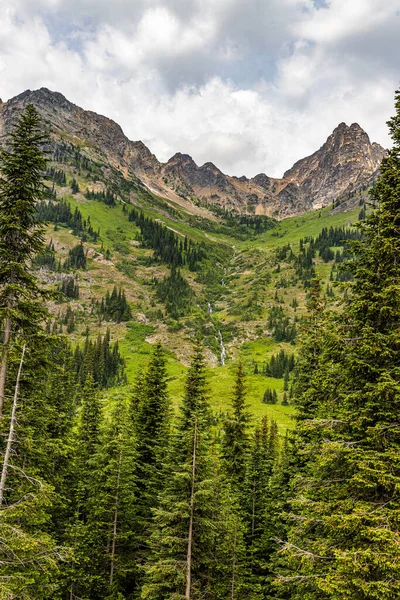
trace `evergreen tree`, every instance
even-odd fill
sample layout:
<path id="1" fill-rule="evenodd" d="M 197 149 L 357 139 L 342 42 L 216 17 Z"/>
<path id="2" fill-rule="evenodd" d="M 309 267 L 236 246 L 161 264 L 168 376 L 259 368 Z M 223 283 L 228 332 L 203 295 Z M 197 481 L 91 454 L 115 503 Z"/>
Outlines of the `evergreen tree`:
<path id="1" fill-rule="evenodd" d="M 380 175 L 372 192 L 376 210 L 359 225 L 364 237 L 351 245 L 356 259 L 347 266 L 354 278 L 342 312 L 331 321 L 329 338 L 323 349 L 325 360 L 330 363 L 329 378 L 335 382 L 324 399 L 313 399 L 312 388 L 307 388 L 305 394 L 310 430 L 319 429 L 320 451 L 309 458 L 305 477 L 292 501 L 293 521 L 285 548 L 287 562 L 280 572 L 282 579 L 292 594 L 290 598 L 332 598 L 368 600 L 387 600 L 400 596 L 399 526 L 400 507 L 397 490 L 400 484 L 400 468 L 398 458 L 400 446 L 400 430 L 397 424 L 400 405 L 399 362 L 400 302 L 399 286 L 400 276 L 398 223 L 400 208 L 400 92 L 396 93 L 396 116 L 388 123 L 394 144 L 381 166 Z"/>
<path id="2" fill-rule="evenodd" d="M 134 381 L 133 388 L 130 400 L 130 415 L 131 421 L 134 425 L 137 415 L 139 406 L 140 406 L 143 400 L 144 388 L 144 374 L 142 370 L 139 370 Z"/>
<path id="3" fill-rule="evenodd" d="M 75 178 L 73 178 L 71 182 L 71 190 L 72 194 L 75 194 L 79 192 L 79 186 Z"/>
<path id="4" fill-rule="evenodd" d="M 157 296 L 165 305 L 167 312 L 172 318 L 177 319 L 186 314 L 190 309 L 194 294 L 190 286 L 187 281 L 175 267 L 172 267 L 170 275 L 165 277 L 157 285 Z"/>
<path id="5" fill-rule="evenodd" d="M 135 479 L 136 485 L 137 543 L 137 562 L 142 563 L 147 553 L 147 544 L 152 516 L 152 511 L 157 505 L 158 494 L 160 490 L 162 466 L 168 446 L 170 410 L 166 379 L 167 379 L 165 354 L 160 342 L 155 347 L 144 377 L 143 388 L 140 393 L 140 400 L 136 410 L 134 422 L 136 445 Z"/>
<path id="6" fill-rule="evenodd" d="M 51 600 L 59 597 L 58 588 L 59 562 L 67 558 L 68 554 L 65 548 L 57 547 L 52 538 L 45 530 L 49 525 L 49 510 L 52 506 L 51 489 L 46 485 L 38 485 L 35 493 L 21 498 L 17 502 L 2 506 L 0 512 L 0 549 L 1 575 L 0 598 L 7 600 L 11 600 L 15 598 L 27 600 Z"/>
<path id="7" fill-rule="evenodd" d="M 249 442 L 247 430 L 249 424 L 250 418 L 246 403 L 245 375 L 241 361 L 237 369 L 233 398 L 232 401 L 233 415 L 224 421 L 224 435 L 222 447 L 222 453 L 226 474 L 231 481 L 236 492 L 243 493 L 243 485 L 246 475 L 246 465 L 249 448 Z"/>
<path id="8" fill-rule="evenodd" d="M 265 562 L 263 555 L 263 539 L 266 521 L 266 507 L 269 497 L 268 488 L 278 450 L 278 435 L 276 423 L 272 421 L 269 426 L 266 416 L 254 432 L 247 469 L 246 486 L 245 522 L 247 526 L 246 541 L 251 578 L 251 587 L 254 594 L 261 594 L 264 581 L 266 577 Z"/>
<path id="9" fill-rule="evenodd" d="M 130 320 L 132 316 L 131 310 L 126 298 L 124 291 L 120 288 L 114 287 L 112 293 L 107 292 L 105 297 L 102 299 L 101 303 L 97 302 L 96 310 L 101 318 L 104 318 L 109 321 L 113 321 L 118 323 Z"/>
<path id="10" fill-rule="evenodd" d="M 214 534 L 217 509 L 214 490 L 212 458 L 210 450 L 210 414 L 205 387 L 205 369 L 200 345 L 198 344 L 189 370 L 185 388 L 185 394 L 177 431 L 174 439 L 166 468 L 165 484 L 160 497 L 159 506 L 155 511 L 153 532 L 150 540 L 151 552 L 146 571 L 146 577 L 142 592 L 142 599 L 160 600 L 163 598 L 190 599 L 202 598 L 212 594 L 212 587 L 217 582 L 212 578 L 215 564 L 215 539 Z"/>
<path id="11" fill-rule="evenodd" d="M 51 526 L 50 517 L 53 506 L 53 496 L 52 489 L 43 479 L 39 480 L 38 476 L 43 474 L 39 468 L 41 458 L 46 463 L 46 454 L 42 448 L 28 454 L 27 450 L 29 430 L 26 426 L 27 420 L 31 429 L 35 429 L 38 419 L 32 418 L 33 422 L 29 423 L 29 411 L 25 409 L 27 402 L 19 397 L 21 384 L 25 389 L 23 372 L 26 346 L 24 345 L 20 359 L 13 398 L 12 410 L 7 425 L 6 442 L 2 458 L 0 485 L 0 560 L 2 565 L 0 595 L 5 598 L 49 599 L 55 596 L 58 586 L 57 575 L 60 561 L 65 553 L 62 548 L 58 548 L 51 534 Z M 41 422 L 48 424 L 46 417 Z M 35 411 L 32 416 L 37 416 Z"/>
<path id="12" fill-rule="evenodd" d="M 268 404 L 276 404 L 278 400 L 278 398 L 276 390 L 272 390 L 268 388 L 267 388 L 264 393 L 263 398 L 263 403 Z"/>
<path id="13" fill-rule="evenodd" d="M 65 270 L 76 269 L 80 269 L 85 270 L 87 261 L 86 256 L 85 250 L 82 242 L 69 250 L 68 257 L 64 263 L 63 267 Z"/>
<path id="14" fill-rule="evenodd" d="M 28 105 L 8 139 L 8 149 L 0 150 L 0 316 L 4 329 L 0 371 L 0 419 L 2 415 L 7 371 L 7 357 L 11 340 L 14 333 L 21 330 L 30 334 L 35 333 L 43 316 L 43 310 L 40 300 L 41 292 L 35 276 L 30 269 L 32 258 L 43 250 L 43 226 L 36 221 L 35 203 L 45 197 L 47 190 L 43 182 L 46 168 L 46 157 L 42 148 L 48 142 L 42 131 L 40 117 L 33 105 Z"/>
<path id="15" fill-rule="evenodd" d="M 62 280 L 60 287 L 60 292 L 68 298 L 75 299 L 79 299 L 79 284 L 74 277 L 69 276 Z"/>
<path id="16" fill-rule="evenodd" d="M 137 570 L 135 563 L 135 526 L 136 522 L 135 477 L 135 442 L 129 417 L 129 407 L 124 399 L 119 398 L 101 437 L 98 451 L 93 459 L 94 477 L 93 525 L 97 533 L 101 532 L 101 536 L 98 536 L 100 543 L 95 552 L 102 557 L 101 566 L 105 592 L 102 592 L 101 597 L 116 600 L 121 593 L 128 596 L 136 586 Z"/>
<path id="17" fill-rule="evenodd" d="M 97 504 L 99 500 L 96 487 L 96 455 L 100 447 L 100 430 L 102 419 L 102 412 L 99 392 L 90 374 L 81 393 L 82 404 L 80 412 L 75 442 L 76 453 L 74 459 L 74 513 L 67 538 L 69 543 L 74 549 L 74 562 L 67 573 L 70 596 L 89 597 L 95 600 L 101 598 L 106 586 L 106 575 L 104 567 L 104 550 L 99 552 L 100 547 L 104 548 L 102 527 L 97 525 Z"/>

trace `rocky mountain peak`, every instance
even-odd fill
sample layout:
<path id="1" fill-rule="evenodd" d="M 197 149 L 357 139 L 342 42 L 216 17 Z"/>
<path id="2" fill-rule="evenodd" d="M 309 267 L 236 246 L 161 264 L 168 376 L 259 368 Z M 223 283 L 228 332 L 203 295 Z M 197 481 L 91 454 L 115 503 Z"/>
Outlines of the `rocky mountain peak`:
<path id="1" fill-rule="evenodd" d="M 354 123 L 349 126 L 345 123 L 340 123 L 334 130 L 320 149 L 310 156 L 300 160 L 284 174 L 284 178 L 300 187 L 302 192 L 312 199 L 312 207 L 318 207 L 326 204 L 336 197 L 361 186 L 369 180 L 377 170 L 386 151 L 378 144 L 371 144 L 368 134 L 364 131 L 358 123 Z"/>
<path id="2" fill-rule="evenodd" d="M 271 185 L 271 180 L 266 174 L 262 173 L 260 173 L 253 177 L 251 181 L 262 188 L 267 189 L 269 189 Z"/>
<path id="3" fill-rule="evenodd" d="M 197 167 L 196 163 L 194 161 L 190 155 L 178 152 L 177 152 L 167 161 L 167 165 L 189 165 L 187 164 L 193 165 Z"/>
<path id="4" fill-rule="evenodd" d="M 226 175 L 213 162 L 207 162 L 199 167 L 190 155 L 178 152 L 163 165 L 142 141 L 129 141 L 119 125 L 109 118 L 81 108 L 72 103 L 60 93 L 44 87 L 33 91 L 27 90 L 0 106 L 0 136 L 9 131 L 20 113 L 28 103 L 34 104 L 51 130 L 51 135 L 55 140 L 66 139 L 77 143 L 83 152 L 105 164 L 118 168 L 128 177 L 134 175 L 150 188 L 165 197 L 180 203 L 184 202 L 190 209 L 193 197 L 238 211 L 277 216 L 288 216 L 329 204 L 335 198 L 369 184 L 376 173 L 385 151 L 379 144 L 371 143 L 368 135 L 357 122 L 349 126 L 343 122 L 336 127 L 321 148 L 311 155 L 300 160 L 279 179 L 271 178 L 262 172 L 249 180 L 246 176 L 234 177 Z"/>

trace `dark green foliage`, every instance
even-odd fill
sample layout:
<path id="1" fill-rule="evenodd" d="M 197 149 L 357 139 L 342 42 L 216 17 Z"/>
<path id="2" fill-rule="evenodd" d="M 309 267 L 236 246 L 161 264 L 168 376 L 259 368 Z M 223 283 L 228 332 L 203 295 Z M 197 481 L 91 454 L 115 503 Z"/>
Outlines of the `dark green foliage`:
<path id="1" fill-rule="evenodd" d="M 264 215 L 241 215 L 230 211 L 222 210 L 220 213 L 223 218 L 225 227 L 221 227 L 221 233 L 226 233 L 242 239 L 247 239 L 251 236 L 256 236 L 274 228 L 277 222 L 273 219 Z M 218 212 L 214 210 L 213 212 Z"/>
<path id="2" fill-rule="evenodd" d="M 75 494 L 75 513 L 70 532 L 70 540 L 76 550 L 68 584 L 68 592 L 80 597 L 88 597 L 94 600 L 99 600 L 108 597 L 116 598 L 119 592 L 133 589 L 136 568 L 132 551 L 132 533 L 135 527 L 134 440 L 128 416 L 128 405 L 119 399 L 105 426 L 101 427 L 102 423 L 101 407 L 93 382 L 88 379 L 82 394 L 83 401 L 77 438 L 76 475 L 79 479 Z"/>
<path id="3" fill-rule="evenodd" d="M 288 353 L 283 349 L 277 354 L 272 356 L 269 361 L 265 363 L 263 370 L 263 374 L 270 377 L 279 378 L 283 378 L 286 373 L 290 373 L 295 367 L 295 358 L 293 353 Z"/>
<path id="4" fill-rule="evenodd" d="M 298 258 L 288 244 L 278 249 L 270 267 L 278 271 L 291 262 L 307 289 L 307 315 L 291 320 L 284 308 L 284 294 L 278 291 L 266 325 L 276 342 L 299 342 L 298 356 L 284 350 L 271 356 L 265 365 L 255 364 L 253 372 L 283 379 L 283 406 L 294 404 L 296 426 L 281 446 L 276 424 L 266 418 L 250 429 L 243 369 L 239 364 L 228 414 L 212 415 L 209 405 L 201 346 L 197 344 L 175 420 L 167 392 L 168 374 L 176 375 L 175 367 L 167 371 L 166 356 L 158 343 L 144 374 L 139 374 L 133 387 L 104 392 L 104 388 L 126 384 L 119 344 L 111 344 L 109 332 L 90 341 L 88 328 L 84 344 L 71 349 L 66 341 L 50 335 L 52 324 L 49 319 L 46 334 L 42 332 L 41 294 L 31 265 L 56 269 L 53 242 L 45 250 L 34 201 L 40 215 L 51 215 L 55 223 L 67 225 L 84 238 L 92 231 L 90 222 L 63 202 L 55 202 L 41 185 L 46 164 L 37 137 L 25 144 L 38 115 L 30 108 L 20 121 L 10 154 L 4 153 L 0 186 L 0 231 L 8 242 L 0 238 L 0 312 L 13 337 L 3 342 L 2 365 L 8 364 L 3 417 L 0 421 L 0 455 L 4 461 L 15 379 L 24 340 L 28 341 L 20 388 L 15 435 L 0 515 L 0 597 L 9 600 L 273 600 L 393 600 L 400 597 L 399 525 L 400 519 L 400 236 L 400 94 L 396 94 L 396 116 L 389 123 L 395 145 L 384 161 L 372 197 L 373 207 L 355 228 L 325 228 L 318 237 L 301 239 Z M 132 219 L 140 226 L 143 246 L 155 249 L 156 259 L 171 264 L 171 274 L 157 285 L 157 294 L 175 320 L 187 312 L 195 297 L 179 267 L 201 268 L 198 279 L 207 286 L 204 297 L 219 308 L 219 300 L 229 300 L 230 290 L 220 283 L 232 254 L 217 265 L 197 246 L 135 210 Z M 118 322 L 132 318 L 124 291 L 115 287 L 92 310 L 102 318 Z M 326 298 L 333 296 L 332 286 L 312 278 L 317 251 L 322 261 L 335 261 L 331 278 L 345 281 L 343 298 L 331 313 L 325 309 Z M 57 160 L 73 165 L 78 178 L 84 167 L 92 177 L 102 171 L 71 144 L 56 147 Z M 263 218 L 233 217 L 235 233 L 255 235 L 270 226 Z M 266 277 L 242 302 L 247 318 L 263 309 L 261 288 L 270 281 Z M 71 304 L 64 305 L 53 327 L 71 333 L 83 311 L 75 314 Z M 128 339 L 139 353 L 152 327 L 130 321 Z M 67 268 L 85 268 L 85 252 L 82 244 L 72 249 Z M 64 278 L 59 289 L 67 299 L 80 297 L 76 278 Z M 219 315 L 196 316 L 190 324 L 212 332 Z M 110 177 L 110 188 L 100 200 L 112 205 L 119 193 Z M 54 168 L 46 173 L 58 185 L 64 185 L 65 173 Z M 277 390 L 266 389 L 262 402 L 277 403 Z M 224 342 L 234 330 L 221 326 Z M 242 270 L 241 257 L 235 256 L 235 269 Z M 282 273 L 275 287 L 285 287 Z M 27 173 L 29 160 L 37 173 Z"/>
<path id="5" fill-rule="evenodd" d="M 34 263 L 37 267 L 42 268 L 46 268 L 50 270 L 56 270 L 56 259 L 54 245 L 52 239 L 41 253 L 36 255 L 34 259 Z"/>
<path id="6" fill-rule="evenodd" d="M 50 341 L 43 336 L 34 345 L 31 339 L 22 373 L 17 428 L 17 442 L 14 446 L 12 460 L 8 478 L 6 503 L 0 512 L 0 533 L 2 552 L 2 574 L 4 578 L 1 588 L 5 598 L 53 599 L 58 598 L 59 568 L 58 562 L 69 554 L 68 549 L 61 546 L 67 513 L 69 489 L 66 479 L 70 473 L 71 448 L 69 441 L 74 415 L 74 389 L 70 372 L 70 354 L 66 345 L 60 340 Z M 10 371 L 13 379 L 15 346 L 10 355 Z M 9 418 L 0 421 L 3 441 L 4 427 L 8 428 Z M 15 596 L 6 594 L 7 588 L 14 591 Z"/>
<path id="7" fill-rule="evenodd" d="M 265 416 L 260 425 L 254 431 L 247 468 L 245 506 L 246 542 L 251 577 L 250 581 L 253 591 L 259 594 L 262 592 L 264 582 L 267 576 L 267 570 L 265 566 L 263 539 L 265 532 L 267 516 L 265 510 L 270 495 L 269 486 L 278 452 L 279 445 L 277 427 L 274 421 L 269 422 Z"/>
<path id="8" fill-rule="evenodd" d="M 272 390 L 268 388 L 267 388 L 264 393 L 262 401 L 266 404 L 276 404 L 278 400 L 278 398 L 276 390 Z"/>
<path id="9" fill-rule="evenodd" d="M 283 245 L 277 248 L 275 252 L 276 257 L 277 261 L 282 262 L 291 262 L 295 260 L 295 256 L 293 252 L 290 244 L 286 244 L 288 245 Z"/>
<path id="10" fill-rule="evenodd" d="M 31 600 L 50 600 L 57 597 L 59 568 L 59 561 L 66 556 L 65 550 L 57 547 L 52 538 L 45 530 L 49 520 L 47 512 L 51 505 L 51 491 L 48 486 L 40 485 L 18 503 L 10 504 L 6 509 L 1 511 L 0 528 L 0 537 L 1 541 L 0 558 L 2 564 L 1 575 L 1 594 L 4 599 L 23 598 Z"/>
<path id="11" fill-rule="evenodd" d="M 331 298 L 335 297 L 335 295 L 333 289 L 331 285 L 327 284 L 326 289 L 326 296 L 327 298 Z"/>
<path id="12" fill-rule="evenodd" d="M 352 240 L 357 240 L 361 238 L 361 232 L 355 228 L 341 227 L 331 227 L 329 228 L 324 228 L 314 241 L 314 246 L 316 250 L 319 250 L 320 257 L 326 262 L 332 261 L 335 257 L 332 247 L 347 246 L 348 242 Z"/>
<path id="13" fill-rule="evenodd" d="M 306 289 L 309 285 L 309 283 L 315 276 L 315 267 L 313 259 L 315 258 L 315 246 L 313 238 L 300 239 L 299 248 L 299 253 L 294 262 L 296 273 Z"/>
<path id="14" fill-rule="evenodd" d="M 131 413 L 133 418 L 136 441 L 136 457 L 134 475 L 136 486 L 136 520 L 137 524 L 135 538 L 135 557 L 137 564 L 143 564 L 149 552 L 148 546 L 153 512 L 158 503 L 158 495 L 162 484 L 164 480 L 163 465 L 169 442 L 170 402 L 167 394 L 166 373 L 166 360 L 162 346 L 157 343 L 143 379 L 139 379 L 134 392 L 135 397 L 131 406 Z"/>
<path id="15" fill-rule="evenodd" d="M 75 313 L 69 305 L 68 306 L 65 315 L 62 321 L 66 328 L 67 333 L 72 333 L 75 329 Z"/>
<path id="16" fill-rule="evenodd" d="M 136 458 L 135 441 L 129 416 L 129 407 L 125 401 L 119 400 L 111 414 L 103 433 L 99 450 L 95 458 L 96 466 L 95 499 L 95 526 L 103 529 L 103 544 L 99 548 L 99 552 L 104 555 L 104 564 L 103 569 L 107 579 L 108 594 L 113 598 L 118 599 L 118 593 L 124 593 L 124 597 L 128 597 L 136 585 L 137 575 L 137 567 L 134 554 L 134 536 L 136 529 L 136 497 L 135 470 Z"/>
<path id="17" fill-rule="evenodd" d="M 104 541 L 101 524 L 97 522 L 96 469 L 97 465 L 96 456 L 100 449 L 100 431 L 102 420 L 102 410 L 98 389 L 90 373 L 79 395 L 82 404 L 75 439 L 74 473 L 73 514 L 67 536 L 68 541 L 74 548 L 73 562 L 68 573 L 68 590 L 71 596 L 86 597 L 97 599 L 103 597 L 102 592 L 105 587 L 106 574 L 104 568 Z"/>
<path id="18" fill-rule="evenodd" d="M 288 391 L 289 387 L 289 371 L 285 371 L 284 376 L 284 388 L 283 388 L 285 392 Z"/>
<path id="19" fill-rule="evenodd" d="M 311 375 L 300 405 L 305 417 L 300 433 L 307 459 L 305 477 L 297 479 L 297 489 L 290 503 L 293 517 L 285 546 L 286 562 L 280 572 L 291 598 L 334 598 L 370 600 L 389 600 L 400 595 L 400 580 L 398 524 L 400 509 L 397 490 L 400 484 L 399 452 L 400 444 L 398 417 L 400 406 L 399 365 L 400 302 L 399 285 L 400 277 L 398 224 L 400 211 L 400 93 L 396 94 L 396 115 L 389 123 L 394 146 L 382 163 L 379 177 L 371 194 L 376 210 L 361 223 L 362 239 L 351 244 L 355 258 L 348 266 L 353 278 L 343 311 L 328 322 L 321 355 L 317 358 L 317 371 Z"/>
<path id="20" fill-rule="evenodd" d="M 96 192 L 88 189 L 85 194 L 86 198 L 93 200 L 96 200 L 103 203 L 108 206 L 116 206 L 116 197 L 108 188 L 106 191 Z"/>
<path id="21" fill-rule="evenodd" d="M 125 383 L 125 363 L 119 352 L 118 342 L 110 344 L 110 333 L 108 330 L 104 337 L 98 336 L 96 342 L 92 341 L 87 337 L 83 347 L 77 346 L 74 352 L 74 370 L 76 374 L 76 380 L 83 384 L 89 374 L 100 388 L 105 388 Z"/>
<path id="22" fill-rule="evenodd" d="M 14 329 L 21 327 L 31 329 L 38 323 L 38 318 L 34 319 L 33 314 L 39 316 L 42 312 L 40 304 L 40 290 L 35 277 L 29 268 L 33 257 L 43 251 L 43 226 L 36 221 L 36 202 L 41 201 L 47 194 L 47 189 L 42 181 L 46 167 L 46 158 L 42 148 L 48 141 L 41 131 L 41 122 L 33 105 L 29 105 L 21 116 L 16 127 L 7 140 L 7 148 L 0 151 L 0 312 L 1 319 L 12 319 Z"/>
<path id="23" fill-rule="evenodd" d="M 224 435 L 222 445 L 223 466 L 233 488 L 239 495 L 243 493 L 243 486 L 246 474 L 246 462 L 249 449 L 248 428 L 250 417 L 246 404 L 245 376 L 242 363 L 240 362 L 237 370 L 232 403 L 232 414 L 224 421 Z"/>
<path id="24" fill-rule="evenodd" d="M 59 287 L 60 292 L 68 298 L 73 299 L 79 299 L 79 284 L 74 277 L 68 276 L 70 277 L 65 277 L 62 281 L 61 285 Z"/>
<path id="25" fill-rule="evenodd" d="M 62 169 L 58 170 L 53 167 L 51 167 L 47 169 L 46 173 L 46 177 L 51 180 L 56 184 L 60 186 L 66 186 L 66 177 L 65 173 Z"/>
<path id="26" fill-rule="evenodd" d="M 111 294 L 107 292 L 105 297 L 101 301 L 96 303 L 95 310 L 99 316 L 107 321 L 113 321 L 118 323 L 128 321 L 132 318 L 131 310 L 126 298 L 124 291 L 120 288 L 119 289 L 115 286 Z"/>
<path id="27" fill-rule="evenodd" d="M 102 177 L 102 172 L 101 165 L 95 162 L 83 154 L 82 153 L 80 148 L 69 142 L 62 141 L 55 144 L 55 147 L 53 157 L 54 162 L 68 164 L 73 166 L 75 171 L 77 170 L 79 173 L 83 170 L 87 171 L 87 176 L 90 176 L 96 182 L 96 176 Z"/>
<path id="28" fill-rule="evenodd" d="M 79 237 L 84 241 L 89 240 L 96 242 L 100 236 L 99 232 L 94 231 L 90 223 L 90 217 L 86 221 L 77 207 L 73 212 L 69 204 L 64 200 L 55 201 L 50 200 L 38 202 L 36 206 L 37 214 L 37 220 L 40 222 L 50 222 L 60 226 L 68 227 L 72 229 L 73 234 Z"/>
<path id="29" fill-rule="evenodd" d="M 137 417 L 138 409 L 142 402 L 144 398 L 144 374 L 141 369 L 136 375 L 133 385 L 133 389 L 130 398 L 130 414 L 131 422 L 134 423 Z"/>
<path id="30" fill-rule="evenodd" d="M 80 191 L 79 186 L 75 178 L 73 178 L 71 184 L 71 190 L 72 194 L 75 194 L 79 192 Z"/>
<path id="31" fill-rule="evenodd" d="M 151 552 L 146 569 L 146 576 L 141 598 L 154 600 L 162 598 L 187 598 L 195 599 L 207 597 L 216 598 L 225 598 L 231 589 L 231 576 L 227 577 L 227 573 L 232 572 L 232 552 L 234 545 L 229 525 L 236 525 L 236 559 L 240 564 L 241 527 L 238 519 L 233 519 L 230 510 L 225 514 L 221 505 L 223 496 L 225 509 L 230 500 L 219 484 L 211 449 L 210 414 L 205 389 L 205 369 L 200 347 L 198 345 L 189 370 L 185 390 L 185 395 L 178 426 L 166 466 L 164 487 L 160 495 L 159 506 L 154 513 L 154 526 L 150 542 Z"/>
<path id="32" fill-rule="evenodd" d="M 324 262 L 328 262 L 332 261 L 335 257 L 335 255 L 332 249 L 327 246 L 322 246 L 319 253 L 320 256 Z"/>
<path id="33" fill-rule="evenodd" d="M 143 213 L 132 208 L 128 217 L 130 221 L 134 221 L 140 229 L 141 233 L 141 239 L 143 246 L 154 249 L 154 259 L 164 262 L 172 267 L 179 267 L 187 264 L 190 270 L 195 270 L 199 262 L 203 260 L 205 256 L 205 251 L 203 247 L 194 243 L 186 237 L 182 240 L 179 236 L 164 225 L 148 217 L 145 217 Z"/>
<path id="34" fill-rule="evenodd" d="M 150 519 L 150 509 L 154 505 L 159 489 L 158 477 L 167 443 L 170 412 L 169 399 L 167 394 L 166 373 L 166 359 L 162 346 L 157 344 L 145 373 L 143 382 L 140 386 L 139 398 L 136 399 L 137 407 L 135 413 L 135 426 L 137 445 L 136 475 L 138 482 L 138 497 L 141 501 L 138 506 L 138 510 L 146 519 Z"/>
<path id="35" fill-rule="evenodd" d="M 82 242 L 69 250 L 68 257 L 64 263 L 63 268 L 66 270 L 75 269 L 79 269 L 86 270 L 86 253 Z"/>
<path id="36" fill-rule="evenodd" d="M 267 324 L 268 328 L 271 332 L 271 334 L 276 342 L 288 342 L 293 343 L 296 338 L 296 326 L 285 313 L 281 306 L 273 306 L 269 311 L 269 315 Z"/>
<path id="37" fill-rule="evenodd" d="M 322 296 L 320 279 L 313 279 L 307 299 L 307 313 L 302 320 L 300 330 L 301 334 L 299 342 L 300 347 L 294 375 L 294 391 L 295 401 L 298 411 L 296 418 L 300 422 L 311 417 L 314 413 L 316 406 L 316 399 L 314 394 L 309 394 L 308 391 L 312 387 L 311 382 L 317 372 L 319 367 L 319 363 L 326 336 L 326 325 L 325 302 Z"/>
<path id="38" fill-rule="evenodd" d="M 202 228 L 212 232 L 236 237 L 243 240 L 247 240 L 252 237 L 255 238 L 257 235 L 274 228 L 278 222 L 274 219 L 263 215 L 243 215 L 239 214 L 235 211 L 219 206 L 213 203 L 206 203 L 207 208 L 216 215 L 221 218 L 221 223 L 216 224 L 209 221 L 202 224 Z"/>
<path id="39" fill-rule="evenodd" d="M 175 319 L 178 319 L 188 313 L 194 296 L 194 294 L 190 286 L 186 280 L 181 274 L 179 270 L 172 268 L 170 275 L 164 277 L 164 279 L 157 283 L 157 296 L 165 305 L 167 311 L 170 316 Z"/>

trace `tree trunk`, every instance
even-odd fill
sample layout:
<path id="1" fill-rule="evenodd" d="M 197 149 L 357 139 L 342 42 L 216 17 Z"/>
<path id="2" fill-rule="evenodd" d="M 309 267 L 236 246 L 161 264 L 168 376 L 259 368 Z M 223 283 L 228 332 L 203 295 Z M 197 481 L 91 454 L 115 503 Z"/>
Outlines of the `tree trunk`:
<path id="1" fill-rule="evenodd" d="M 194 503 L 195 474 L 196 472 L 196 460 L 197 438 L 197 415 L 195 421 L 194 431 L 193 448 L 192 471 L 191 491 L 190 506 L 190 516 L 188 538 L 187 563 L 187 571 L 186 584 L 185 599 L 190 600 L 191 588 L 191 579 L 192 557 L 193 531 Z"/>
<path id="2" fill-rule="evenodd" d="M 254 544 L 255 524 L 255 514 L 256 492 L 256 487 L 254 483 L 253 487 L 252 508 L 251 532 L 252 545 L 251 548 L 251 562 L 250 566 L 252 570 L 253 567 Z"/>
<path id="3" fill-rule="evenodd" d="M 232 575 L 231 596 L 231 600 L 234 600 L 235 594 L 235 589 L 236 561 L 236 556 L 237 534 L 237 520 L 235 519 L 234 540 L 233 554 L 232 569 Z"/>
<path id="4" fill-rule="evenodd" d="M 3 411 L 5 391 L 5 387 L 7 367 L 7 360 L 11 335 L 11 318 L 7 317 L 5 320 L 5 328 L 4 333 L 3 346 L 1 358 L 0 377 L 0 420 L 3 415 Z"/>
<path id="5" fill-rule="evenodd" d="M 15 391 L 14 395 L 12 413 L 10 424 L 9 432 L 2 470 L 0 485 L 0 507 L 2 506 L 6 487 L 6 482 L 9 463 L 10 456 L 15 436 L 16 416 L 19 388 L 19 384 L 22 371 L 23 363 L 26 348 L 25 344 L 23 349 L 16 381 Z"/>
<path id="6" fill-rule="evenodd" d="M 122 460 L 122 442 L 121 444 L 119 459 L 117 476 L 116 489 L 114 509 L 113 530 L 113 534 L 111 551 L 110 574 L 110 579 L 109 584 L 111 588 L 113 583 L 114 569 L 114 565 L 116 549 L 117 528 L 118 522 L 118 516 L 119 494 L 120 480 Z"/>

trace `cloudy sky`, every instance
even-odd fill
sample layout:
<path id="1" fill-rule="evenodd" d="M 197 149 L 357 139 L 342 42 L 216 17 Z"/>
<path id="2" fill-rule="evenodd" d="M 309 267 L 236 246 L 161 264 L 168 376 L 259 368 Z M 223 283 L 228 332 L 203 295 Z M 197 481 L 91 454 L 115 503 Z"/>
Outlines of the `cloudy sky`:
<path id="1" fill-rule="evenodd" d="M 199 165 L 211 160 L 228 174 L 253 176 L 260 171 L 278 177 L 297 160 L 317 150 L 339 122 L 358 122 L 374 140 L 388 147 L 386 121 L 393 112 L 394 90 L 400 86 L 400 0 L 0 0 L 0 97 L 5 100 L 25 90 L 44 86 L 61 92 L 72 102 L 110 117 L 117 121 L 131 139 L 144 141 L 160 160 L 166 160 L 177 151 L 191 154 Z"/>

